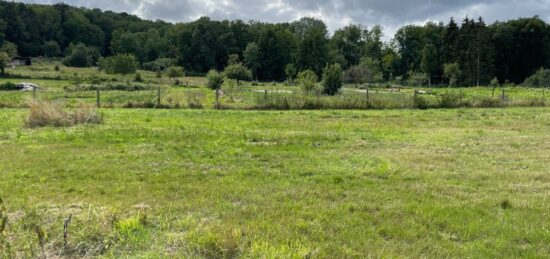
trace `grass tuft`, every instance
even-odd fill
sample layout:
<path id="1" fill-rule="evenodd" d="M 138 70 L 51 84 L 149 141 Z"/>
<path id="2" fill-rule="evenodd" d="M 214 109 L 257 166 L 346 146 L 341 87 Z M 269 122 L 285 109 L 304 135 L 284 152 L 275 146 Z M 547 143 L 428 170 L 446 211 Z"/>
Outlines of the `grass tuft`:
<path id="1" fill-rule="evenodd" d="M 45 101 L 29 100 L 26 103 L 30 110 L 28 115 L 25 121 L 25 125 L 30 128 L 43 127 L 49 126 L 56 127 L 64 127 L 73 126 L 79 124 L 99 124 L 103 122 L 103 117 L 91 104 L 81 104 L 71 113 L 65 111 L 59 103 Z"/>

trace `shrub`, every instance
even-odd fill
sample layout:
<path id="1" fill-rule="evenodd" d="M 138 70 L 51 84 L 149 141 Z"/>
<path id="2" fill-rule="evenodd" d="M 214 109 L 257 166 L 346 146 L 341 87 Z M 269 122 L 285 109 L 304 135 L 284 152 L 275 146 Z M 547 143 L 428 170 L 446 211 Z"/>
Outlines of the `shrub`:
<path id="1" fill-rule="evenodd" d="M 185 76 L 185 71 L 183 67 L 177 66 L 173 66 L 169 68 L 167 73 L 168 77 L 172 78 L 183 77 Z"/>
<path id="2" fill-rule="evenodd" d="M 100 61 L 99 68 L 109 74 L 131 74 L 136 72 L 137 68 L 137 64 L 133 55 L 125 54 L 117 54 L 117 55 L 105 58 Z"/>
<path id="3" fill-rule="evenodd" d="M 5 69 L 8 65 L 10 61 L 10 58 L 8 54 L 4 52 L 0 52 L 0 71 L 3 76 L 5 72 Z"/>
<path id="4" fill-rule="evenodd" d="M 297 77 L 297 82 L 302 88 L 304 92 L 309 94 L 310 93 L 315 91 L 316 89 L 316 85 L 318 81 L 318 78 L 314 71 L 310 70 L 306 70 L 300 72 Z"/>
<path id="5" fill-rule="evenodd" d="M 201 109 L 203 108 L 203 104 L 202 103 L 199 95 L 195 94 L 189 94 L 187 97 L 187 103 L 189 108 L 194 109 Z"/>
<path id="6" fill-rule="evenodd" d="M 59 103 L 54 103 L 52 102 L 31 100 L 26 103 L 30 110 L 29 114 L 25 121 L 25 125 L 30 128 L 47 126 L 60 127 L 65 127 L 80 124 L 100 124 L 103 120 L 102 115 L 96 111 L 96 110 L 92 105 L 86 104 L 82 104 L 71 113 L 64 111 Z"/>
<path id="7" fill-rule="evenodd" d="M 536 73 L 525 80 L 523 84 L 524 86 L 535 87 L 550 87 L 550 69 L 546 69 L 540 68 Z"/>
<path id="8" fill-rule="evenodd" d="M 429 108 L 429 104 L 427 99 L 424 97 L 420 95 L 415 95 L 413 98 L 413 105 L 415 108 L 422 109 L 427 109 Z"/>
<path id="9" fill-rule="evenodd" d="M 214 70 L 210 70 L 206 76 L 207 80 L 207 87 L 214 90 L 220 89 L 222 84 L 223 84 L 223 77 L 218 71 Z"/>
<path id="10" fill-rule="evenodd" d="M 95 64 L 96 60 L 98 54 L 92 49 L 88 48 L 83 44 L 78 44 L 75 46 L 73 45 L 68 48 L 68 51 L 70 51 L 70 55 L 69 55 L 63 60 L 63 64 L 69 67 L 89 67 Z"/>
<path id="11" fill-rule="evenodd" d="M 225 77 L 232 79 L 246 81 L 250 81 L 252 78 L 252 72 L 248 69 L 241 63 L 235 63 L 237 64 L 232 64 L 227 66 L 224 71 L 223 73 Z"/>
<path id="12" fill-rule="evenodd" d="M 153 61 L 144 63 L 142 67 L 143 67 L 144 70 L 153 71 L 163 71 L 167 69 L 172 66 L 174 66 L 176 62 L 174 59 L 168 58 L 160 58 Z"/>
<path id="13" fill-rule="evenodd" d="M 339 91 L 342 86 L 342 69 L 340 65 L 339 64 L 335 64 L 333 65 L 329 65 L 324 69 L 323 74 L 323 89 L 325 94 L 330 95 L 335 95 Z"/>
<path id="14" fill-rule="evenodd" d="M 134 81 L 138 82 L 142 82 L 143 81 L 140 73 L 138 72 L 136 72 L 134 76 Z"/>
<path id="15" fill-rule="evenodd" d="M 3 91 L 8 91 L 19 90 L 19 89 L 16 84 L 15 84 L 11 82 L 5 82 L 7 83 L 0 84 L 0 90 Z"/>
<path id="16" fill-rule="evenodd" d="M 467 103 L 463 102 L 463 97 L 464 97 L 462 93 L 457 93 L 453 91 L 448 91 L 441 94 L 439 100 L 439 107 L 444 108 L 454 108 L 467 106 Z"/>

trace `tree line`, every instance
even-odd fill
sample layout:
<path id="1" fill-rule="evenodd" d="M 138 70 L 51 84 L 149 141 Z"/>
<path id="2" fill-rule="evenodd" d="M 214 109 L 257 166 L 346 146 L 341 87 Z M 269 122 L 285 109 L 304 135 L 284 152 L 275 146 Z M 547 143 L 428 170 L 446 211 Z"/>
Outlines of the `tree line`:
<path id="1" fill-rule="evenodd" d="M 294 22 L 272 24 L 255 21 L 217 21 L 204 17 L 192 22 L 173 24 L 161 21 L 148 21 L 129 14 L 73 7 L 65 4 L 41 5 L 6 2 L 2 1 L 0 5 L 0 51 L 10 56 L 33 57 L 37 56 L 58 57 L 68 57 L 67 65 L 97 66 L 103 58 L 115 55 L 132 55 L 139 67 L 151 70 L 163 70 L 173 66 L 184 67 L 188 73 L 205 73 L 212 69 L 223 70 L 229 65 L 241 76 L 265 81 L 295 79 L 302 71 L 310 71 L 320 78 L 326 66 L 338 64 L 343 71 L 343 80 L 353 83 L 396 81 L 424 85 L 459 85 L 463 86 L 488 85 L 492 82 L 520 84 L 542 68 L 550 68 L 550 25 L 538 17 L 523 18 L 487 25 L 481 17 L 477 19 L 466 18 L 459 22 L 451 18 L 447 23 L 427 23 L 423 25 L 408 25 L 400 28 L 390 41 L 384 43 L 381 26 L 366 27 L 361 25 L 350 25 L 336 31 L 331 36 L 322 20 L 306 17 Z"/>

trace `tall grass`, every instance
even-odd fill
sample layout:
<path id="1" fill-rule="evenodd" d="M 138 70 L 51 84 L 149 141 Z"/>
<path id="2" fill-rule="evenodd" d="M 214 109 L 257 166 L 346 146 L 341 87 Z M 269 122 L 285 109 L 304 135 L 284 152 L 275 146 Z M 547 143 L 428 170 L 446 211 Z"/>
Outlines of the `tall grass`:
<path id="1" fill-rule="evenodd" d="M 30 128 L 51 126 L 52 127 L 64 127 L 73 126 L 79 124 L 99 124 L 103 122 L 103 116 L 91 105 L 82 103 L 75 109 L 69 112 L 65 111 L 60 103 L 55 102 L 32 100 L 28 100 L 26 103 L 29 108 L 29 113 L 25 121 L 25 125 Z"/>

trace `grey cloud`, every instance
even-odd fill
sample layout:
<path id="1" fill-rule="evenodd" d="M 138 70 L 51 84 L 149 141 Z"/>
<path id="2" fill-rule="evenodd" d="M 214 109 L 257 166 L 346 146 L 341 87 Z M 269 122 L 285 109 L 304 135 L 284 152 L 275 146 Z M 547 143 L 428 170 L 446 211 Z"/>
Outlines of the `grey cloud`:
<path id="1" fill-rule="evenodd" d="M 471 17 L 483 16 L 487 22 L 539 15 L 545 20 L 550 21 L 550 0 L 453 0 L 315 0 L 306 0 L 300 1 L 290 0 L 147 0 L 65 0 L 64 2 L 71 5 L 105 9 L 116 11 L 123 11 L 149 19 L 161 19 L 173 22 L 187 22 L 202 16 L 209 16 L 215 19 L 228 19 L 257 20 L 269 22 L 282 22 L 295 20 L 303 16 L 311 16 L 324 20 L 331 31 L 351 23 L 363 24 L 369 27 L 378 24 L 382 25 L 385 29 L 386 38 L 390 38 L 399 27 L 410 23 L 421 24 L 427 21 L 447 21 L 452 16 L 459 20 L 466 16 Z M 40 3 L 54 3 L 59 1 L 53 0 L 15 0 L 19 2 Z"/>

